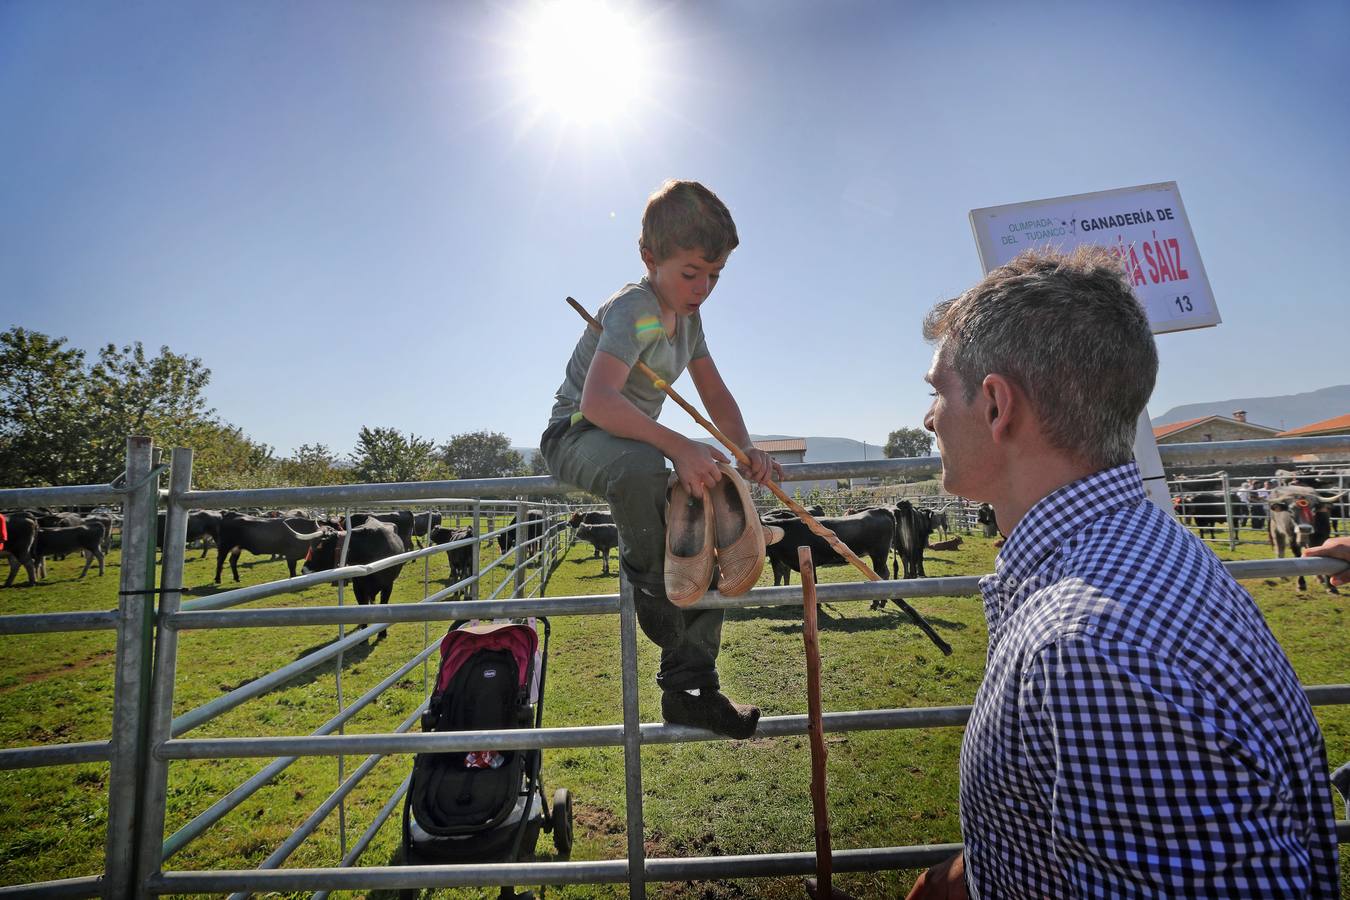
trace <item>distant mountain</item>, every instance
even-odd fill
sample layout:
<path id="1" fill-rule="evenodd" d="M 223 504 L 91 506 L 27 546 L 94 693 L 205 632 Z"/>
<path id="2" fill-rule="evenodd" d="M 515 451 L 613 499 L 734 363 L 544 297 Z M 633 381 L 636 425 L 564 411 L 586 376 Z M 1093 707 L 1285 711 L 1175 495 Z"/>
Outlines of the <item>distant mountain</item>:
<path id="1" fill-rule="evenodd" d="M 1233 399 L 1183 405 L 1175 407 L 1152 419 L 1152 425 L 1157 426 L 1213 415 L 1231 416 L 1235 410 L 1247 410 L 1247 420 L 1252 423 L 1287 430 L 1350 412 L 1350 383 L 1292 395 Z"/>
<path id="2" fill-rule="evenodd" d="M 885 458 L 882 446 L 848 438 L 815 436 L 805 438 L 808 446 L 804 462 L 815 463 L 880 459 Z M 752 441 L 786 440 L 801 437 L 796 435 L 751 434 Z M 717 444 L 713 438 L 701 438 L 704 443 Z"/>
<path id="3" fill-rule="evenodd" d="M 875 443 L 864 442 L 848 438 L 815 436 L 805 438 L 807 445 L 806 462 L 815 463 L 880 459 L 884 457 L 883 448 Z M 799 436 L 787 435 L 771 435 L 751 434 L 752 440 L 760 441 L 792 439 Z M 519 452 L 527 466 L 538 448 L 511 447 Z M 712 437 L 698 439 L 702 442 L 719 446 Z"/>

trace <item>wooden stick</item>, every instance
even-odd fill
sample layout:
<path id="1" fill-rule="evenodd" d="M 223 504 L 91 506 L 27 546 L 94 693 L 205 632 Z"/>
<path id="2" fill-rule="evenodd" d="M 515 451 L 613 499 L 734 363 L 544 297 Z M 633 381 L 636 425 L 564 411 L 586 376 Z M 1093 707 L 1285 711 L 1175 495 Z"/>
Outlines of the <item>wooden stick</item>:
<path id="1" fill-rule="evenodd" d="M 811 797 L 814 816 L 817 888 L 815 896 L 832 898 L 832 861 L 831 838 L 829 823 L 826 762 L 828 754 L 823 732 L 819 644 L 817 624 L 817 606 L 813 559 L 809 546 L 800 546 L 798 552 L 803 597 L 804 619 L 803 633 L 806 653 L 808 708 L 808 731 L 811 754 Z"/>
<path id="2" fill-rule="evenodd" d="M 808 513 L 806 509 L 792 499 L 776 484 L 771 480 L 764 485 L 797 516 L 815 534 L 825 540 L 836 553 L 872 581 L 886 580 L 875 572 L 830 530 Z M 729 439 L 694 407 L 686 401 L 657 373 L 639 359 L 634 366 L 680 406 L 726 448 L 741 465 L 748 465 L 748 458 L 743 450 Z M 904 611 L 945 655 L 951 655 L 952 649 L 913 607 L 901 598 L 891 599 Z M 565 299 L 591 327 L 602 332 L 604 327 L 579 302 L 570 296 Z"/>

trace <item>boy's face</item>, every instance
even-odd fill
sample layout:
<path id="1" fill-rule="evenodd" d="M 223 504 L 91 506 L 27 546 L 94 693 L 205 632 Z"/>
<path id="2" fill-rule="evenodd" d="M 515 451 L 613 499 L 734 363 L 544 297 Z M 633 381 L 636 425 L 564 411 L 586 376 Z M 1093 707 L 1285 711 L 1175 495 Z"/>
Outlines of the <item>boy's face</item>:
<path id="1" fill-rule="evenodd" d="M 711 262 L 705 259 L 702 249 L 679 249 L 665 260 L 657 261 L 649 250 L 644 248 L 640 253 L 648 271 L 649 281 L 663 307 L 681 318 L 694 314 L 712 292 L 727 261 L 725 255 Z"/>

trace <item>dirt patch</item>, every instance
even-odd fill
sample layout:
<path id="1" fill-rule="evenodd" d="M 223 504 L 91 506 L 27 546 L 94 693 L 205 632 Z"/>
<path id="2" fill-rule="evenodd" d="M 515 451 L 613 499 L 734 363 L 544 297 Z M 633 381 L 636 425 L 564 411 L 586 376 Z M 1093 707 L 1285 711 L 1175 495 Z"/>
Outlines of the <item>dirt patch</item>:
<path id="1" fill-rule="evenodd" d="M 55 667 L 30 673 L 21 677 L 17 683 L 0 689 L 0 695 L 7 694 L 27 685 L 37 683 L 55 677 L 82 670 L 91 666 L 111 660 L 115 657 L 115 650 L 105 650 L 96 653 L 82 660 L 66 661 Z"/>

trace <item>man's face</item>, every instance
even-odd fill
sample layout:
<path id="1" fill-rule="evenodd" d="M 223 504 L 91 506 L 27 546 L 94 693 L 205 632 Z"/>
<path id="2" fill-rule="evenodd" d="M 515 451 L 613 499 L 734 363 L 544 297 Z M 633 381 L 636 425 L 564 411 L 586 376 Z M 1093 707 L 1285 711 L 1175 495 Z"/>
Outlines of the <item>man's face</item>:
<path id="1" fill-rule="evenodd" d="M 985 415 L 986 399 L 979 393 L 968 403 L 959 376 L 946 362 L 941 344 L 934 354 L 932 365 L 925 378 L 932 388 L 932 402 L 923 426 L 934 433 L 943 464 L 943 487 L 948 493 L 974 500 L 988 500 L 986 493 L 993 465 L 991 440 Z"/>
<path id="2" fill-rule="evenodd" d="M 667 259 L 657 262 L 648 250 L 642 250 L 642 257 L 647 267 L 650 283 L 663 307 L 679 317 L 686 317 L 697 311 L 713 290 L 727 261 L 725 255 L 711 262 L 705 259 L 701 249 L 696 248 L 688 250 L 680 249 Z"/>

